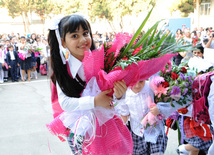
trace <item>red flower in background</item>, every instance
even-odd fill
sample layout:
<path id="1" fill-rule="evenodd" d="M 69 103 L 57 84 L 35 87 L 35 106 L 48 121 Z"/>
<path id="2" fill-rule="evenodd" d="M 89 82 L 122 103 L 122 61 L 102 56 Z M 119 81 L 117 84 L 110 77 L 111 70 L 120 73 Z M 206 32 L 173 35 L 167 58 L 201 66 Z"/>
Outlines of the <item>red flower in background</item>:
<path id="1" fill-rule="evenodd" d="M 175 73 L 173 71 L 171 74 L 171 78 L 174 80 L 175 80 L 180 76 Z"/>
<path id="2" fill-rule="evenodd" d="M 180 72 L 184 73 L 187 73 L 187 69 L 184 67 L 180 68 L 183 70 Z"/>
<path id="3" fill-rule="evenodd" d="M 167 81 L 163 81 L 165 82 L 162 82 L 162 86 L 165 88 L 169 87 L 169 83 Z"/>

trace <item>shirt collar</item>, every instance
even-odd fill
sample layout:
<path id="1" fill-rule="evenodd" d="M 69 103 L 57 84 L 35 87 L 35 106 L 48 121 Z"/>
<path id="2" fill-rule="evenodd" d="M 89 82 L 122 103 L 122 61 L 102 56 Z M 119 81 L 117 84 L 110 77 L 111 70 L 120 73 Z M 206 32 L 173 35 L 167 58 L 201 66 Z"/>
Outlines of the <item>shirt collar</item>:
<path id="1" fill-rule="evenodd" d="M 70 70 L 71 73 L 73 78 L 75 78 L 80 67 L 81 67 L 82 63 L 82 62 L 77 59 L 69 53 L 68 61 Z"/>

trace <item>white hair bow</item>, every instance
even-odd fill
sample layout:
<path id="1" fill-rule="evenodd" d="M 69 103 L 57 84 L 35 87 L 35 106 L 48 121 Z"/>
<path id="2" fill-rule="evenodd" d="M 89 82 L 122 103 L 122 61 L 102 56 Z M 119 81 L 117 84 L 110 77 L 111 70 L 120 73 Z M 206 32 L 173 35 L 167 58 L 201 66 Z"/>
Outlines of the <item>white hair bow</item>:
<path id="1" fill-rule="evenodd" d="M 60 35 L 59 32 L 58 26 L 60 22 L 63 17 L 62 15 L 57 15 L 59 16 L 54 17 L 50 23 L 49 28 L 51 30 L 55 30 L 55 33 L 59 44 L 60 54 L 63 64 L 66 64 L 66 62 L 63 52 L 63 48 Z"/>

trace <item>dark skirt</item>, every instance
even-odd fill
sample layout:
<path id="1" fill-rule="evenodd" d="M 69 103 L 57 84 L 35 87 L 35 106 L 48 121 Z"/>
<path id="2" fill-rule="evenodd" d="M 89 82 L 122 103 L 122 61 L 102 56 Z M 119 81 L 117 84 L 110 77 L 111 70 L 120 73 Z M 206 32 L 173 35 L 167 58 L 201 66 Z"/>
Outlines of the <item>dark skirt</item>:
<path id="1" fill-rule="evenodd" d="M 185 134 L 184 132 L 184 140 L 189 144 L 190 144 L 196 148 L 200 150 L 202 150 L 206 153 L 208 153 L 208 150 L 212 143 L 212 140 L 206 141 L 205 141 L 200 138 L 196 136 L 188 139 Z"/>
<path id="2" fill-rule="evenodd" d="M 25 60 L 21 60 L 21 70 L 28 70 L 32 68 L 31 57 L 26 58 Z"/>
<path id="3" fill-rule="evenodd" d="M 190 144 L 194 147 L 200 150 L 206 152 L 204 153 L 208 153 L 208 150 L 212 143 L 212 140 L 205 141 L 200 138 L 201 137 L 196 136 L 189 138 L 187 138 L 185 133 L 183 130 L 183 138 L 185 141 L 186 142 L 189 144 Z M 179 126 L 180 130 L 183 125 L 181 121 L 181 117 L 179 117 Z M 213 133 L 212 128 L 209 129 L 211 129 L 211 133 Z M 186 117 L 184 115 L 184 121 Z"/>
<path id="4" fill-rule="evenodd" d="M 164 154 L 165 151 L 167 146 L 168 137 L 165 134 L 163 138 L 163 135 L 159 135 L 157 139 L 157 142 L 156 143 L 146 142 L 144 137 L 145 136 L 141 137 L 135 134 L 131 131 L 132 136 L 133 140 L 133 155 L 148 155 L 156 153 L 160 153 L 160 152 Z"/>

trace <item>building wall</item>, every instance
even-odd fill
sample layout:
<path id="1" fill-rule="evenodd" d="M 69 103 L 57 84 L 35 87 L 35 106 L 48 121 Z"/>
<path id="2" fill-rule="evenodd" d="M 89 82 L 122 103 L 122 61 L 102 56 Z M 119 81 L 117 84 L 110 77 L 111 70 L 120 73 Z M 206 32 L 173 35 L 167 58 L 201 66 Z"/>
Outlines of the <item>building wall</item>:
<path id="1" fill-rule="evenodd" d="M 200 27 L 206 28 L 207 27 L 213 27 L 214 29 L 214 0 L 211 0 L 210 9 L 210 15 L 200 15 L 199 19 L 199 23 Z"/>

